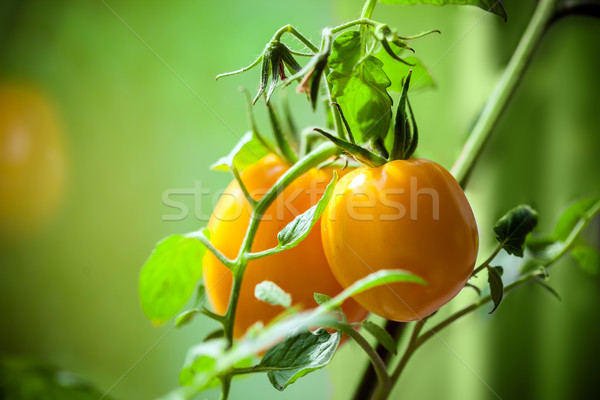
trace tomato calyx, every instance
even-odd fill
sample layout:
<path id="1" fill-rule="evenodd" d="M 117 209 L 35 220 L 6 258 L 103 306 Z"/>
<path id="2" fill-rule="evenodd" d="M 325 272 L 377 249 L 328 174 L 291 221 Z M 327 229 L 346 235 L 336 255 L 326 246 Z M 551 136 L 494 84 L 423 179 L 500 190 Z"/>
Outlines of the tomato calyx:
<path id="1" fill-rule="evenodd" d="M 411 69 L 404 80 L 402 93 L 398 104 L 395 121 L 392 149 L 388 151 L 384 138 L 379 137 L 371 139 L 370 144 L 371 149 L 362 146 L 356 143 L 350 127 L 338 103 L 333 102 L 334 109 L 339 113 L 346 133 L 349 141 L 339 137 L 325 130 L 318 128 L 313 129 L 345 152 L 367 167 L 378 167 L 395 160 L 408 160 L 413 156 L 418 144 L 418 130 L 413 111 L 408 98 L 408 92 L 412 73 Z"/>

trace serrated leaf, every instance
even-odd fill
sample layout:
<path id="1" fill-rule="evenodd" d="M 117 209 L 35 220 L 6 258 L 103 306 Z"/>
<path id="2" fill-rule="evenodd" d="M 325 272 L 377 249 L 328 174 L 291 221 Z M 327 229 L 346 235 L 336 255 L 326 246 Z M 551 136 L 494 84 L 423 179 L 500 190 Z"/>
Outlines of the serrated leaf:
<path id="1" fill-rule="evenodd" d="M 403 89 L 403 80 L 407 75 L 410 70 L 412 70 L 412 79 L 410 91 L 413 92 L 424 89 L 435 87 L 435 83 L 428 70 L 417 57 L 412 56 L 403 58 L 406 62 L 413 65 L 407 65 L 392 58 L 384 49 L 381 49 L 374 55 L 383 62 L 383 69 L 385 73 L 390 80 L 391 84 L 388 89 L 396 92 L 401 93 Z M 402 49 L 392 43 L 390 46 L 395 54 L 402 54 Z"/>
<path id="2" fill-rule="evenodd" d="M 383 346 L 390 352 L 395 355 L 397 354 L 397 346 L 394 340 L 390 334 L 386 330 L 380 326 L 372 322 L 367 320 L 362 323 L 362 326 L 372 335 L 376 338 L 379 343 Z"/>
<path id="3" fill-rule="evenodd" d="M 332 97 L 339 100 L 347 120 L 355 134 L 365 142 L 371 139 L 385 137 L 391 122 L 391 111 L 392 101 L 386 90 L 391 83 L 383 69 L 383 63 L 376 57 L 372 55 L 362 58 L 362 41 L 359 31 L 348 31 L 337 37 L 333 44 L 332 52 L 329 61 L 329 65 L 333 70 L 328 76 L 328 81 L 331 85 Z"/>
<path id="4" fill-rule="evenodd" d="M 497 267 L 488 267 L 488 283 L 490 287 L 490 291 L 492 299 L 494 306 L 489 314 L 491 314 L 497 309 L 501 302 L 503 297 L 504 290 L 504 286 L 502 280 L 501 275 Z"/>
<path id="5" fill-rule="evenodd" d="M 321 328 L 314 332 L 307 331 L 288 337 L 282 342 L 269 349 L 259 364 L 259 368 L 266 368 L 269 370 L 268 375 L 271 384 L 277 389 L 281 391 L 301 377 L 313 371 L 324 367 L 331 361 L 340 342 L 341 332 L 328 333 L 326 329 Z"/>
<path id="6" fill-rule="evenodd" d="M 202 243 L 195 239 L 180 235 L 173 235 L 159 242 L 149 258 L 141 269 L 139 281 L 139 295 L 143 311 L 153 324 L 159 325 L 164 323 L 174 316 L 187 302 L 193 294 L 197 283 L 202 276 L 202 262 L 206 249 Z"/>
<path id="7" fill-rule="evenodd" d="M 497 0 L 378 0 L 382 3 L 387 4 L 408 4 L 406 5 L 419 4 L 444 5 L 471 5 L 479 7 L 487 11 L 497 15 L 504 19 L 506 22 L 507 16 L 501 1 Z"/>
<path id="8" fill-rule="evenodd" d="M 255 297 L 259 300 L 268 303 L 272 305 L 286 307 L 290 307 L 292 302 L 292 297 L 277 285 L 270 281 L 263 281 L 255 286 Z"/>
<path id="9" fill-rule="evenodd" d="M 268 150 L 252 131 L 245 133 L 228 155 L 222 157 L 210 166 L 211 169 L 219 171 L 229 171 L 232 164 L 241 172 L 247 167 L 255 163 L 267 154 L 268 154 Z"/>
<path id="10" fill-rule="evenodd" d="M 600 277 L 600 253 L 598 250 L 588 247 L 582 246 L 578 246 L 571 251 L 571 255 L 582 269 L 593 276 Z"/>
<path id="11" fill-rule="evenodd" d="M 555 239 L 561 241 L 567 241 L 574 231 L 579 227 L 588 223 L 600 209 L 600 197 L 596 196 L 580 200 L 564 212 L 557 223 L 554 232 Z"/>
<path id="12" fill-rule="evenodd" d="M 527 205 L 520 205 L 510 211 L 499 220 L 494 227 L 494 231 L 497 236 L 496 238 L 508 254 L 515 255 L 519 257 L 523 257 L 524 251 L 523 249 L 527 235 L 534 229 L 537 224 L 537 212 Z"/>
<path id="13" fill-rule="evenodd" d="M 281 251 L 292 248 L 299 244 L 310 232 L 313 227 L 319 219 L 324 211 L 331 196 L 338 179 L 337 172 L 334 172 L 334 177 L 328 185 L 322 197 L 317 204 L 298 216 L 279 232 L 277 236 L 279 243 L 277 247 L 278 251 Z"/>

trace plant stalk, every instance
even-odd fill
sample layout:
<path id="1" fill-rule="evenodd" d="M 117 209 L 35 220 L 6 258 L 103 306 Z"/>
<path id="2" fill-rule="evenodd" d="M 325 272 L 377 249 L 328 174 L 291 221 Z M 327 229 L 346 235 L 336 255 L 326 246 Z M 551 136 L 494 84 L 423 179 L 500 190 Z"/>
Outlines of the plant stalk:
<path id="1" fill-rule="evenodd" d="M 461 153 L 451 170 L 456 179 L 464 186 L 472 169 L 496 125 L 501 115 L 518 85 L 549 23 L 552 19 L 558 0 L 539 0 L 537 7 L 510 61 L 487 103 L 462 149 Z"/>
<path id="2" fill-rule="evenodd" d="M 225 336 L 229 346 L 233 345 L 233 330 L 239 296 L 243 278 L 248 262 L 246 255 L 251 252 L 251 248 L 263 215 L 272 203 L 290 183 L 309 170 L 331 157 L 340 153 L 339 149 L 331 143 L 324 143 L 313 151 L 301 159 L 285 172 L 261 199 L 255 204 L 245 238 L 238 254 L 232 265 L 233 281 L 229 304 L 226 312 L 224 316 L 225 320 L 224 328 L 225 332 Z"/>

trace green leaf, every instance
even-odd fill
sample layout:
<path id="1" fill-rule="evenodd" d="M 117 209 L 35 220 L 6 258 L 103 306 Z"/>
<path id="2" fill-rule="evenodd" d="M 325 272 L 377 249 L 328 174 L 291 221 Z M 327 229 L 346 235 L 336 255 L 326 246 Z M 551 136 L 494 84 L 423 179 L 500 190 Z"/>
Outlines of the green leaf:
<path id="1" fill-rule="evenodd" d="M 158 243 L 151 255 L 142 268 L 139 280 L 139 295 L 143 311 L 153 324 L 158 325 L 162 324 L 171 318 L 183 307 L 193 294 L 198 281 L 202 276 L 202 262 L 206 249 L 202 243 L 195 239 L 180 235 L 173 235 Z"/>
<path id="2" fill-rule="evenodd" d="M 488 282 L 490 287 L 490 291 L 491 295 L 494 305 L 493 309 L 488 313 L 491 314 L 497 309 L 501 302 L 503 297 L 504 289 L 500 271 L 499 272 L 498 267 L 487 267 L 488 271 Z"/>
<path id="3" fill-rule="evenodd" d="M 382 285 L 401 282 L 412 283 L 423 285 L 427 285 L 427 282 L 421 278 L 409 272 L 402 270 L 389 270 L 384 269 L 374 272 L 352 284 L 341 293 L 328 302 L 322 304 L 321 306 L 327 309 L 339 306 L 346 300 L 351 297 L 370 289 Z"/>
<path id="4" fill-rule="evenodd" d="M 258 300 L 277 306 L 281 306 L 286 308 L 291 306 L 292 300 L 291 295 L 287 293 L 277 285 L 270 281 L 263 281 L 255 286 L 255 296 Z"/>
<path id="5" fill-rule="evenodd" d="M 221 338 L 225 336 L 225 333 L 223 329 L 221 328 L 219 328 L 211 332 L 205 336 L 204 341 L 209 341 L 209 340 Z"/>
<path id="6" fill-rule="evenodd" d="M 332 98 L 337 99 L 341 106 L 353 132 L 365 142 L 374 138 L 385 138 L 390 125 L 392 101 L 386 90 L 391 84 L 383 69 L 383 62 L 371 54 L 363 58 L 362 49 L 363 44 L 359 31 L 347 31 L 336 38 L 329 61 L 329 66 L 334 70 L 327 76 L 332 90 Z"/>
<path id="7" fill-rule="evenodd" d="M 522 257 L 524 253 L 523 249 L 527 235 L 534 229 L 537 224 L 537 212 L 527 205 L 520 205 L 510 211 L 499 220 L 494 227 L 498 242 L 500 242 L 507 253 Z"/>
<path id="8" fill-rule="evenodd" d="M 322 197 L 317 204 L 298 216 L 279 232 L 277 236 L 278 240 L 277 252 L 292 248 L 298 245 L 310 232 L 313 227 L 319 219 L 324 211 L 331 196 L 338 179 L 337 172 L 334 172 L 334 176 L 332 180 L 328 185 Z"/>
<path id="9" fill-rule="evenodd" d="M 314 293 L 314 299 L 317 304 L 320 305 L 327 302 L 331 300 L 331 297 L 327 295 L 319 293 Z"/>
<path id="10" fill-rule="evenodd" d="M 194 316 L 201 312 L 201 310 L 197 308 L 187 310 L 179 314 L 176 319 L 175 326 L 178 328 L 186 324 L 191 321 Z"/>
<path id="11" fill-rule="evenodd" d="M 378 0 L 382 3 L 387 4 L 406 4 L 410 5 L 415 4 L 447 5 L 471 5 L 479 7 L 487 11 L 498 15 L 506 21 L 508 18 L 501 1 L 495 0 Z"/>
<path id="12" fill-rule="evenodd" d="M 565 211 L 558 221 L 554 231 L 554 236 L 556 240 L 563 241 L 567 241 L 574 231 L 577 231 L 587 224 L 596 214 L 600 209 L 600 197 L 596 196 L 593 197 L 585 198 L 579 201 Z"/>
<path id="13" fill-rule="evenodd" d="M 101 398 L 109 400 L 113 397 L 108 397 L 83 378 L 67 371 L 61 370 L 52 365 L 27 357 L 2 354 L 0 358 L 0 398 L 4 400 L 97 400 Z"/>
<path id="14" fill-rule="evenodd" d="M 337 332 L 330 334 L 323 327 L 314 332 L 307 331 L 288 337 L 282 342 L 269 349 L 259 364 L 259 368 L 264 368 L 269 370 L 268 375 L 271 384 L 277 389 L 281 391 L 301 377 L 313 371 L 324 367 L 331 361 L 340 342 L 341 333 Z"/>
<path id="15" fill-rule="evenodd" d="M 383 70 L 391 82 L 389 90 L 401 93 L 403 90 L 403 79 L 407 76 L 409 71 L 412 70 L 412 79 L 410 91 L 413 92 L 424 89 L 435 87 L 435 83 L 427 68 L 423 65 L 419 59 L 415 57 L 408 57 L 404 58 L 407 63 L 414 65 L 407 65 L 392 58 L 384 49 L 381 49 L 374 55 L 383 62 Z M 390 46 L 397 55 L 402 53 L 402 49 L 392 43 Z"/>
<path id="16" fill-rule="evenodd" d="M 583 270 L 596 277 L 600 277 L 600 253 L 598 250 L 588 247 L 583 246 L 579 246 L 574 248 L 571 252 L 572 256 Z"/>
<path id="17" fill-rule="evenodd" d="M 247 167 L 255 163 L 263 157 L 269 152 L 263 143 L 255 136 L 251 130 L 245 134 L 243 136 L 229 154 L 221 158 L 211 165 L 211 169 L 219 171 L 229 171 L 232 165 L 236 167 L 241 172 Z"/>
<path id="18" fill-rule="evenodd" d="M 372 335 L 376 338 L 379 343 L 383 346 L 390 352 L 395 355 L 397 354 L 397 346 L 394 340 L 390 334 L 386 330 L 380 326 L 370 321 L 366 320 L 361 325 Z"/>
<path id="19" fill-rule="evenodd" d="M 180 372 L 179 379 L 181 385 L 193 385 L 198 390 L 210 387 L 219 382 L 215 378 L 219 372 L 218 361 L 225 351 L 227 347 L 227 341 L 223 338 L 219 338 L 206 341 L 191 348 L 188 352 L 184 366 Z"/>

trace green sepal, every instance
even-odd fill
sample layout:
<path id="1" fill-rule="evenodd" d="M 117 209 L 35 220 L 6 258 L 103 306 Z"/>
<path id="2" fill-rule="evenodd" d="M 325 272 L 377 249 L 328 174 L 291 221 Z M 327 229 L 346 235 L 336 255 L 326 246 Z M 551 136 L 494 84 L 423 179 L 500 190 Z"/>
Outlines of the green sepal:
<path id="1" fill-rule="evenodd" d="M 351 143 L 337 137 L 319 128 L 314 128 L 314 131 L 318 132 L 337 146 L 361 163 L 369 167 L 376 167 L 385 164 L 387 160 L 372 152 L 354 143 Z"/>

